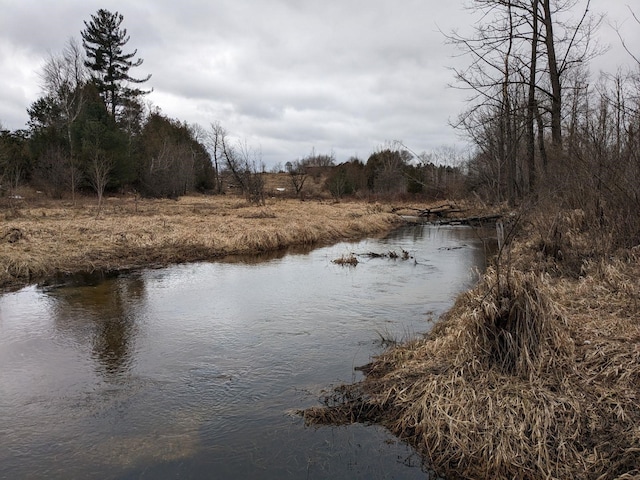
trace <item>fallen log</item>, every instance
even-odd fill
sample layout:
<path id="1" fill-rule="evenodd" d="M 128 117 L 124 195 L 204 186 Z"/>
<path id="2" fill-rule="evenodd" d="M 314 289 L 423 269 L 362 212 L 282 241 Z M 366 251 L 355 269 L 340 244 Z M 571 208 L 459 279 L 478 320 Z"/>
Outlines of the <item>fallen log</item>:
<path id="1" fill-rule="evenodd" d="M 434 222 L 433 223 L 440 225 L 470 225 L 486 223 L 494 222 L 502 218 L 504 216 L 500 214 L 492 214 L 490 215 L 474 216 L 465 218 L 445 219 Z"/>
<path id="2" fill-rule="evenodd" d="M 430 208 L 429 208 L 401 207 L 395 207 L 392 209 L 392 213 L 396 213 L 403 210 L 408 210 L 417 212 L 416 216 L 421 217 L 427 217 L 432 215 L 438 217 L 444 217 L 450 214 L 457 213 L 461 213 L 467 210 L 466 209 L 462 209 L 455 205 L 451 204 L 445 204 Z"/>
<path id="3" fill-rule="evenodd" d="M 456 205 L 448 204 L 444 204 L 432 208 L 428 208 L 420 210 L 418 216 L 423 217 L 427 217 L 433 215 L 437 217 L 443 217 L 453 213 L 461 213 L 465 210 L 459 209 Z"/>

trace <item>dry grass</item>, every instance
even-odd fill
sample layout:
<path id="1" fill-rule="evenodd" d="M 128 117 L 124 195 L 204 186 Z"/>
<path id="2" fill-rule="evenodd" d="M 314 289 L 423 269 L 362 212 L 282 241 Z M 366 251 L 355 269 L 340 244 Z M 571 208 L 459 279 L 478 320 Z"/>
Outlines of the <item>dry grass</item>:
<path id="1" fill-rule="evenodd" d="M 345 423 L 357 421 L 381 423 L 416 447 L 435 470 L 448 478 L 538 479 L 543 478 L 627 479 L 640 477 L 640 281 L 640 254 L 628 251 L 613 258 L 583 262 L 580 277 L 527 272 L 505 267 L 488 271 L 477 287 L 463 296 L 427 337 L 394 347 L 363 368 L 367 378 L 358 384 L 341 386 L 325 399 L 325 406 L 308 409 L 303 413 L 308 423 Z M 541 245 L 533 238 L 534 251 L 518 244 L 519 255 L 512 257 L 513 264 L 536 264 L 524 256 L 538 253 Z M 577 228 L 572 223 L 558 226 L 568 235 Z M 576 212 L 568 214 L 570 222 L 577 220 Z M 574 236 L 575 244 L 583 240 Z M 546 262 L 550 252 L 544 252 Z"/>
<path id="2" fill-rule="evenodd" d="M 43 279 L 54 274 L 98 270 L 115 270 L 191 261 L 207 260 L 229 255 L 265 252 L 297 245 L 309 245 L 354 238 L 387 232 L 401 220 L 387 208 L 375 208 L 365 203 L 302 202 L 295 200 L 271 200 L 263 207 L 250 206 L 243 200 L 228 196 L 218 197 L 186 197 L 179 200 L 135 200 L 131 198 L 108 199 L 101 215 L 96 217 L 95 204 L 91 201 L 75 206 L 62 202 L 25 201 L 17 207 L 0 212 L 4 218 L 0 226 L 0 288 L 7 289 Z"/>
<path id="3" fill-rule="evenodd" d="M 349 266 L 353 267 L 357 266 L 359 262 L 355 254 L 351 253 L 352 254 L 345 254 L 333 260 L 332 259 L 332 263 L 343 266 Z"/>

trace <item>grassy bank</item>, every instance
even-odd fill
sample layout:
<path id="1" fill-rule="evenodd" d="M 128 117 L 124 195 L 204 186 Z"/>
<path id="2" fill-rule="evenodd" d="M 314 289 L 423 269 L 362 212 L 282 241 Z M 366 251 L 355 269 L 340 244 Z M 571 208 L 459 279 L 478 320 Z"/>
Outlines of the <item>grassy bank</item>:
<path id="1" fill-rule="evenodd" d="M 272 200 L 262 207 L 251 206 L 246 201 L 233 197 L 186 197 L 179 200 L 138 200 L 128 197 L 108 199 L 99 216 L 93 200 L 80 201 L 74 206 L 70 202 L 40 201 L 33 199 L 20 200 L 4 210 L 0 233 L 0 289 L 5 290 L 35 282 L 56 274 L 100 270 L 117 270 L 219 258 L 227 255 L 256 253 L 281 249 L 291 246 L 319 244 L 387 232 L 401 222 L 400 218 L 378 204 L 282 200 Z"/>
<path id="2" fill-rule="evenodd" d="M 604 244 L 584 223 L 582 212 L 571 212 L 541 226 L 533 217 L 474 289 L 463 295 L 427 336 L 390 349 L 363 368 L 366 378 L 358 384 L 341 386 L 325 398 L 325 405 L 303 411 L 307 423 L 347 423 L 355 421 L 381 423 L 420 451 L 429 465 L 446 478 L 538 479 L 542 478 L 621 479 L 640 478 L 640 323 L 640 250 L 619 250 L 604 256 L 597 254 Z"/>

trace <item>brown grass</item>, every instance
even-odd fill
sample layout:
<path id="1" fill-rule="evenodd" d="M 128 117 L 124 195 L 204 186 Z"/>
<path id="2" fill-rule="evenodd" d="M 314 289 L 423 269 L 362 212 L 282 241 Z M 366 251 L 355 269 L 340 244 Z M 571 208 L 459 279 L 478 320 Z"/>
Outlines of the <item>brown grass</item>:
<path id="1" fill-rule="evenodd" d="M 353 267 L 357 266 L 359 262 L 355 254 L 351 253 L 352 254 L 346 254 L 333 260 L 332 263 L 343 266 L 349 266 Z"/>
<path id="2" fill-rule="evenodd" d="M 581 276 L 561 276 L 545 273 L 554 251 L 540 251 L 545 245 L 566 247 L 568 239 L 580 247 L 582 241 L 578 226 L 580 214 L 569 212 L 554 245 L 553 234 L 541 243 L 534 237 L 514 248 L 511 266 L 504 266 L 498 271 L 490 269 L 476 288 L 460 297 L 453 308 L 426 337 L 392 348 L 364 367 L 365 381 L 340 387 L 325 398 L 325 405 L 303 411 L 307 423 L 347 423 L 356 421 L 381 423 L 422 452 L 428 464 L 447 478 L 494 478 L 499 479 L 582 478 L 589 479 L 640 478 L 640 284 L 640 255 L 633 251 L 621 252 L 619 256 L 581 262 Z M 533 272 L 524 272 L 512 267 L 516 263 L 542 267 Z M 541 264 L 524 257 L 539 255 Z"/>
<path id="3" fill-rule="evenodd" d="M 262 207 L 250 206 L 244 200 L 229 196 L 215 197 L 184 197 L 179 200 L 137 200 L 122 197 L 109 199 L 100 215 L 96 216 L 95 204 L 89 200 L 76 206 L 63 202 L 49 202 L 25 201 L 17 207 L 0 212 L 4 219 L 0 226 L 0 288 L 5 289 L 23 285 L 60 273 L 100 270 L 116 270 L 191 261 L 208 260 L 229 255 L 257 253 L 282 249 L 290 246 L 319 244 L 387 232 L 400 222 L 399 216 L 390 213 L 390 208 L 378 207 L 364 203 L 302 202 L 295 200 L 272 200 Z"/>

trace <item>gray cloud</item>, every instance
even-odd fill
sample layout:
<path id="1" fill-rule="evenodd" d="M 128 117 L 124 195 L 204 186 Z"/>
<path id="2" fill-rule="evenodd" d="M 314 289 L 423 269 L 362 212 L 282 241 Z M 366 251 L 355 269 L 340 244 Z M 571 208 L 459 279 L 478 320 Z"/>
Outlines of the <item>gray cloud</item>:
<path id="1" fill-rule="evenodd" d="M 395 0 L 349 0 L 320 2 L 308 0 L 274 0 L 256 3 L 244 0 L 125 1 L 113 0 L 105 7 L 123 14 L 131 46 L 145 62 L 131 74 L 142 77 L 151 72 L 149 101 L 172 117 L 207 127 L 212 121 L 220 121 L 235 138 L 245 139 L 262 154 L 267 165 L 308 155 L 312 148 L 321 153 L 335 152 L 340 162 L 355 154 L 363 158 L 387 140 L 400 139 L 417 152 L 462 142 L 449 124 L 464 108 L 467 93 L 447 87 L 454 79 L 446 67 L 463 62 L 438 30 L 467 29 L 473 20 L 461 1 Z M 0 77 L 4 82 L 0 94 L 0 122 L 10 129 L 23 128 L 27 120 L 26 109 L 39 95 L 38 75 L 48 51 L 59 52 L 71 35 L 79 38 L 85 20 L 105 4 L 97 1 L 61 0 L 54 2 L 0 0 Z M 622 50 L 611 24 L 617 24 L 632 46 L 640 44 L 637 25 L 632 22 L 623 1 L 592 0 L 592 8 L 610 12 L 610 23 L 603 26 L 600 35 L 615 46 L 601 63 L 608 70 L 631 59 Z"/>

